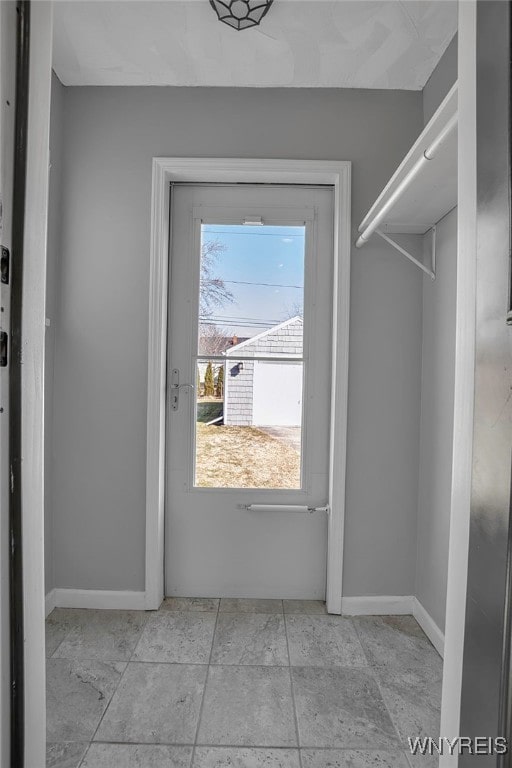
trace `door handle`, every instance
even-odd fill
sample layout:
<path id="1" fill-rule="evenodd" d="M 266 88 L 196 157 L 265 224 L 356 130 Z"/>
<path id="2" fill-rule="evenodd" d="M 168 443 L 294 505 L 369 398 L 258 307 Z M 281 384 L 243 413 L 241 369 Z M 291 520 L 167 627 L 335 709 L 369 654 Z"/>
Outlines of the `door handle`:
<path id="1" fill-rule="evenodd" d="M 177 411 L 179 406 L 179 394 L 181 389 L 185 389 L 187 388 L 194 392 L 195 388 L 194 384 L 187 383 L 179 384 L 179 369 L 176 368 L 172 370 L 171 379 L 171 408 L 173 411 Z"/>

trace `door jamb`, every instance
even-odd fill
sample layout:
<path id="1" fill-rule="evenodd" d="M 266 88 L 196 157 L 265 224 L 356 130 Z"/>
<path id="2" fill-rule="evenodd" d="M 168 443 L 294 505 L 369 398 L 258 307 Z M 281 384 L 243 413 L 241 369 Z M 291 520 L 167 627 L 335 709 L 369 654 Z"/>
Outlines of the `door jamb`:
<path id="1" fill-rule="evenodd" d="M 458 18 L 458 107 L 459 113 L 458 136 L 458 173 L 456 335 L 452 475 L 444 660 L 440 733 L 450 739 L 459 736 L 466 606 L 472 471 L 474 392 L 475 384 L 476 258 L 477 182 L 476 149 L 477 131 L 476 112 L 476 0 L 459 3 Z M 460 760 L 456 749 L 453 754 L 442 754 L 439 761 L 440 768 L 456 768 Z"/>
<path id="2" fill-rule="evenodd" d="M 327 568 L 327 610 L 341 615 L 345 496 L 349 334 L 351 225 L 351 163 L 346 161 L 280 160 L 200 158 L 153 158 L 149 298 L 146 484 L 146 532 L 145 609 L 158 609 L 164 597 L 164 523 L 165 487 L 166 374 L 169 246 L 170 240 L 170 182 L 330 184 L 334 186 L 334 260 L 332 370 L 331 406 L 328 537 Z"/>

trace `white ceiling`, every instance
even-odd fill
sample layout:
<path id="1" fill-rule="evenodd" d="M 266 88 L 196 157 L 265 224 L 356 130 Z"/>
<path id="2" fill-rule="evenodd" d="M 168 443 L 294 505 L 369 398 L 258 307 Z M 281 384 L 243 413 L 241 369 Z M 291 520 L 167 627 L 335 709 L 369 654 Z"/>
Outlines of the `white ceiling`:
<path id="1" fill-rule="evenodd" d="M 54 69 L 64 85 L 134 85 L 381 88 L 417 90 L 422 89 L 456 30 L 458 5 L 453 0 L 276 0 L 259 27 L 238 32 L 219 22 L 208 0 L 137 0 L 99 1 L 63 0 L 54 4 Z"/>

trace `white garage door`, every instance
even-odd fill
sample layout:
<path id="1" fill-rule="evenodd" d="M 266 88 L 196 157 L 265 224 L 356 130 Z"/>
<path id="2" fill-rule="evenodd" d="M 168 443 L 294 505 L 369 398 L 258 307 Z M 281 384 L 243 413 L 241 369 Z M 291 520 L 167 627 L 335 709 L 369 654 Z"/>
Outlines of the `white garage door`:
<path id="1" fill-rule="evenodd" d="M 300 426 L 302 419 L 302 363 L 294 363 L 255 361 L 254 366 L 253 395 L 253 424 L 257 426 Z"/>

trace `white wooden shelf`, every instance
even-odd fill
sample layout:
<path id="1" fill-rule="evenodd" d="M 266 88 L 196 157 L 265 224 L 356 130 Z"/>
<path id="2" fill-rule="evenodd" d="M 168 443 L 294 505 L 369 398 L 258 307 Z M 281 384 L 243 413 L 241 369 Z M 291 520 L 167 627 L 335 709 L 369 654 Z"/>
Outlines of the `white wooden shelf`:
<path id="1" fill-rule="evenodd" d="M 457 204 L 457 83 L 455 83 L 359 226 L 360 235 L 356 245 L 360 248 L 375 233 L 382 235 L 399 234 L 413 234 L 424 235 Z M 384 238 L 434 278 L 434 271 L 427 268 L 390 239 Z M 436 255 L 433 251 L 433 265 Z"/>

